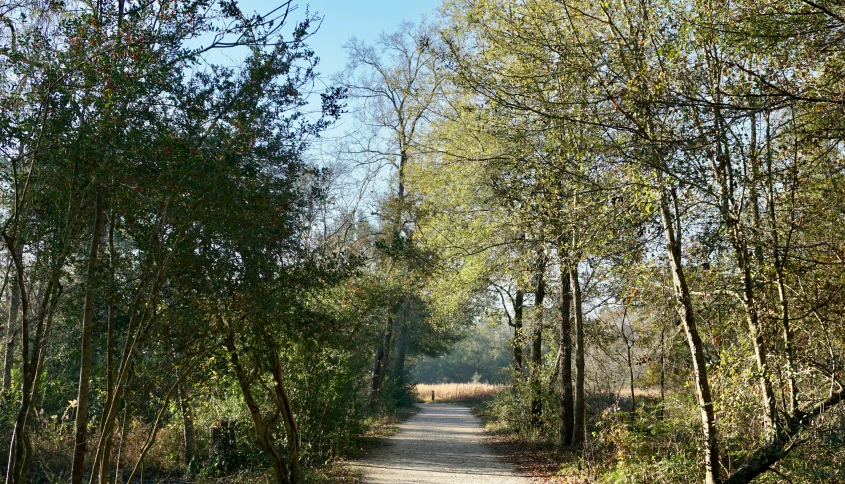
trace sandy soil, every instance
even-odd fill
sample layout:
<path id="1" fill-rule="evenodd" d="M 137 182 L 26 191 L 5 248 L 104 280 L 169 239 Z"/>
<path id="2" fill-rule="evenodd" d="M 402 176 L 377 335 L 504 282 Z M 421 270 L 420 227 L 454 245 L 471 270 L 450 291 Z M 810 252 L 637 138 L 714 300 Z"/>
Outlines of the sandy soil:
<path id="1" fill-rule="evenodd" d="M 448 404 L 423 404 L 419 413 L 400 425 L 398 434 L 390 438 L 386 446 L 377 450 L 372 456 L 355 464 L 364 473 L 364 482 L 371 484 L 401 483 L 474 484 L 527 484 L 532 482 L 531 478 L 519 474 L 510 466 L 499 459 L 483 443 L 484 437 L 480 420 L 471 415 L 467 407 Z"/>

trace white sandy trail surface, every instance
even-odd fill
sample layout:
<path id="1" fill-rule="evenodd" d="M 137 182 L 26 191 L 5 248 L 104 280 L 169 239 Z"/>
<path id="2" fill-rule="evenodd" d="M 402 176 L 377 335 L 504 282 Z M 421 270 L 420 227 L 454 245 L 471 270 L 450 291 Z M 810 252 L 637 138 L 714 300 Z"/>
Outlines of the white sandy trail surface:
<path id="1" fill-rule="evenodd" d="M 399 426 L 399 432 L 387 440 L 387 445 L 376 450 L 372 456 L 355 464 L 363 473 L 365 483 L 372 484 L 418 483 L 455 484 L 527 484 L 533 482 L 531 478 L 518 474 L 513 468 L 493 454 L 483 443 L 484 438 L 481 421 L 470 414 L 468 407 L 448 404 L 422 404 L 419 413 L 413 416 Z"/>

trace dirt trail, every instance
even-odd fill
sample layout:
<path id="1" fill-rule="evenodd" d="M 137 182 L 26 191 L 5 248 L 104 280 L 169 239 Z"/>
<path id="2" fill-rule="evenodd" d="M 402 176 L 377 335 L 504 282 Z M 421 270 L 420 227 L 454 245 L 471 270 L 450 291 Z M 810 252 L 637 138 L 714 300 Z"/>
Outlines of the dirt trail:
<path id="1" fill-rule="evenodd" d="M 528 484 L 533 480 L 520 475 L 510 466 L 495 456 L 483 443 L 484 438 L 480 420 L 471 415 L 467 407 L 448 404 L 423 404 L 419 413 L 400 425 L 398 434 L 390 438 L 386 446 L 377 450 L 372 457 L 355 465 L 363 471 L 365 483 L 372 484 L 403 483 L 472 484 Z"/>

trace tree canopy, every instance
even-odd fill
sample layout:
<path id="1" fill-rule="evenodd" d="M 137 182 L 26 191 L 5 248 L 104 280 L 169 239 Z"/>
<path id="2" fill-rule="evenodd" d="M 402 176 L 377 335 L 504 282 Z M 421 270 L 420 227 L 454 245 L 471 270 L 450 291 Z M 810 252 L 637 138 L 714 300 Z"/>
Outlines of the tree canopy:
<path id="1" fill-rule="evenodd" d="M 486 416 L 521 438 L 552 442 L 570 456 L 560 474 L 580 482 L 838 482 L 845 479 L 845 332 L 843 286 L 843 73 L 845 62 L 845 9 L 838 3 L 803 0 L 645 1 L 445 0 L 434 21 L 401 24 L 368 42 L 352 38 L 345 45 L 348 65 L 316 93 L 319 54 L 307 46 L 321 20 L 288 1 L 253 14 L 229 0 L 74 2 L 16 1 L 0 5 L 0 250 L 3 369 L 0 399 L 0 446 L 8 451 L 0 465 L 7 484 L 35 481 L 130 482 L 146 470 L 157 478 L 253 475 L 280 483 L 309 482 L 320 465 L 353 451 L 371 423 L 414 401 L 414 381 L 488 380 L 508 386 L 483 407 Z M 340 117 L 351 121 L 335 140 L 321 140 L 322 161 L 313 156 L 313 144 Z M 305 114 L 319 94 L 320 114 Z"/>

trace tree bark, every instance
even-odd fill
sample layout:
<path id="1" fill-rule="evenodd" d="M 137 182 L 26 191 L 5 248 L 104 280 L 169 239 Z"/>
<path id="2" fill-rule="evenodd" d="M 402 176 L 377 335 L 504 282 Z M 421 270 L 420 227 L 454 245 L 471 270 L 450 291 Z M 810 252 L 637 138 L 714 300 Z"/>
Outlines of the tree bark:
<path id="1" fill-rule="evenodd" d="M 126 335 L 119 365 L 117 365 L 112 398 L 106 402 L 103 411 L 104 419 L 103 428 L 114 428 L 120 400 L 123 396 L 139 346 L 146 334 L 153 316 L 155 306 L 158 300 L 166 271 L 177 252 L 174 247 L 154 274 L 154 280 L 148 285 L 140 284 L 137 289 L 131 306 L 129 323 L 126 328 Z M 102 460 L 93 462 L 93 469 L 109 468 L 110 454 L 103 452 L 111 435 L 103 433 L 97 443 L 97 451 L 94 457 Z"/>
<path id="2" fill-rule="evenodd" d="M 559 370 L 558 389 L 560 397 L 560 420 L 559 437 L 562 446 L 571 444 L 574 428 L 573 390 L 572 381 L 572 360 L 571 314 L 570 309 L 572 298 L 568 270 L 565 264 L 561 262 L 560 267 L 561 280 L 559 308 L 560 312 L 560 320 L 559 333 L 561 353 L 559 364 Z"/>
<path id="3" fill-rule="evenodd" d="M 83 318 L 82 323 L 81 361 L 78 389 L 74 447 L 71 476 L 71 484 L 82 484 L 87 444 L 87 433 L 90 375 L 91 371 L 93 320 L 93 305 L 98 255 L 103 221 L 103 199 L 100 187 L 98 185 L 94 213 L 94 220 L 87 267 Z"/>
<path id="4" fill-rule="evenodd" d="M 389 352 L 392 342 L 392 336 L 394 323 L 392 315 L 387 318 L 387 327 L 381 339 L 379 346 L 376 350 L 371 380 L 371 385 L 368 405 L 373 408 L 378 399 L 378 395 L 381 389 L 388 367 Z"/>
<path id="5" fill-rule="evenodd" d="M 775 400 L 767 362 L 767 350 L 760 323 L 759 312 L 755 295 L 755 281 L 752 275 L 752 256 L 747 237 L 742 228 L 740 219 L 742 208 L 734 196 L 734 175 L 726 139 L 721 135 L 715 140 L 716 152 L 711 158 L 711 163 L 719 189 L 719 210 L 727 229 L 743 284 L 743 302 L 749 334 L 754 351 L 755 360 L 758 372 L 763 410 L 762 419 L 765 439 L 771 439 L 775 436 L 776 415 Z M 715 124 L 718 129 L 727 129 L 719 107 L 714 109 Z M 716 99 L 721 95 L 717 90 Z"/>
<path id="6" fill-rule="evenodd" d="M 301 445 L 301 439 L 293 408 L 284 385 L 281 363 L 278 354 L 274 352 L 273 359 L 273 366 L 272 368 L 275 386 L 275 397 L 277 408 L 280 409 L 288 445 L 289 463 L 291 479 L 292 484 L 302 482 L 299 464 L 299 460 Z"/>
<path id="7" fill-rule="evenodd" d="M 540 374 L 542 367 L 542 338 L 545 292 L 545 263 L 541 262 L 536 274 L 536 283 L 533 319 L 531 356 L 530 377 L 531 405 L 531 422 L 534 427 L 539 427 L 542 421 L 542 386 Z"/>
<path id="8" fill-rule="evenodd" d="M 19 288 L 17 283 L 14 280 L 11 285 L 11 303 L 7 329 L 5 335 L 6 341 L 4 355 L 4 368 L 2 380 L 2 393 L 4 398 L 8 398 L 11 385 L 11 372 L 12 368 L 15 342 L 15 334 L 18 321 L 20 301 Z M 23 255 L 19 253 L 18 255 L 19 259 Z"/>
<path id="9" fill-rule="evenodd" d="M 6 243 L 12 255 L 15 267 L 16 283 L 18 285 L 21 309 L 21 347 L 23 375 L 21 401 L 17 415 L 10 443 L 9 457 L 7 467 L 6 484 L 16 484 L 21 482 L 23 473 L 22 460 L 25 450 L 26 428 L 31 404 L 30 383 L 29 374 L 30 370 L 28 357 L 29 351 L 29 299 L 26 292 L 26 286 L 23 275 L 22 253 L 10 238 L 6 237 Z"/>
<path id="10" fill-rule="evenodd" d="M 514 303 L 514 335 L 512 344 L 514 365 L 515 369 L 518 373 L 522 371 L 523 365 L 523 347 L 524 343 L 523 334 L 523 315 L 524 293 L 522 290 L 518 289 L 515 296 Z"/>
<path id="11" fill-rule="evenodd" d="M 55 277 L 53 284 L 47 284 L 50 291 L 45 298 L 49 303 L 49 310 L 46 316 L 46 322 L 37 326 L 35 338 L 36 342 L 33 349 L 32 362 L 33 371 L 32 376 L 33 377 L 31 402 L 35 402 L 39 394 L 40 390 L 41 375 L 47 351 L 47 345 L 50 335 L 58 301 L 62 293 L 62 286 L 55 281 L 59 278 Z M 25 434 L 26 454 L 23 460 L 23 464 L 22 469 L 29 469 L 33 455 L 31 438 L 28 432 Z"/>
<path id="12" fill-rule="evenodd" d="M 183 426 L 183 439 L 185 451 L 184 459 L 186 467 L 190 469 L 195 454 L 196 444 L 196 438 L 193 414 L 189 396 L 185 384 L 180 384 L 178 391 L 178 400 Z"/>
<path id="13" fill-rule="evenodd" d="M 110 402 L 115 398 L 114 343 L 114 330 L 116 311 L 116 287 L 115 274 L 116 252 L 114 243 L 115 215 L 113 209 L 109 218 L 108 242 L 109 249 L 109 293 L 107 313 L 106 358 L 106 403 Z M 90 483 L 109 484 L 109 471 L 110 457 L 113 445 L 114 421 L 109 419 L 107 415 L 109 404 L 104 405 L 99 427 L 101 439 L 105 439 L 105 445 L 97 445 L 97 451 L 94 462 L 96 472 L 92 472 Z"/>
<path id="14" fill-rule="evenodd" d="M 230 326 L 226 339 L 226 345 L 230 360 L 252 421 L 258 447 L 269 457 L 274 473 L 274 479 L 277 484 L 291 484 L 290 473 L 288 466 L 272 438 L 271 431 L 261 414 L 259 406 L 253 396 L 249 378 L 241 364 L 239 354 L 234 342 L 234 335 Z"/>
<path id="15" fill-rule="evenodd" d="M 569 271 L 570 284 L 572 292 L 576 340 L 575 349 L 575 367 L 576 371 L 575 380 L 574 411 L 574 426 L 572 439 L 570 445 L 573 449 L 577 449 L 584 445 L 586 437 L 586 408 L 584 384 L 585 378 L 585 339 L 581 289 L 577 264 L 574 264 Z"/>
<path id="16" fill-rule="evenodd" d="M 27 454 L 28 442 L 27 431 L 29 414 L 32 408 L 37 390 L 38 377 L 45 358 L 46 344 L 49 334 L 58 297 L 62 294 L 58 279 L 68 250 L 63 251 L 58 257 L 58 261 L 44 291 L 45 297 L 42 297 L 35 321 L 34 343 L 30 351 L 30 322 L 29 299 L 23 274 L 22 251 L 14 249 L 17 245 L 13 239 L 3 232 L 4 238 L 12 256 L 16 272 L 16 282 L 19 286 L 21 321 L 21 349 L 22 365 L 21 402 L 16 417 L 9 448 L 9 456 L 6 473 L 6 484 L 22 482 L 25 472 L 24 461 Z"/>
<path id="17" fill-rule="evenodd" d="M 734 222 L 733 234 L 736 259 L 743 278 L 743 300 L 749 333 L 754 350 L 755 361 L 759 375 L 763 412 L 762 416 L 763 426 L 763 432 L 766 439 L 771 439 L 775 437 L 776 429 L 776 416 L 775 399 L 768 367 L 766 343 L 763 336 L 759 318 L 759 310 L 757 306 L 754 290 L 754 280 L 752 276 L 749 261 L 749 250 L 743 236 L 739 232 L 738 224 Z"/>
<path id="18" fill-rule="evenodd" d="M 121 461 L 123 454 L 123 445 L 125 441 L 127 428 L 128 406 L 128 402 L 124 400 L 124 409 L 120 432 L 120 441 L 119 439 L 117 454 L 115 462 L 115 475 L 114 484 L 123 484 L 123 478 L 121 466 Z"/>
<path id="19" fill-rule="evenodd" d="M 401 386 L 405 384 L 405 365 L 407 344 L 409 325 L 407 315 L 405 316 L 400 324 L 399 338 L 397 344 L 397 348 L 396 367 L 395 372 L 397 380 Z"/>
<path id="20" fill-rule="evenodd" d="M 790 237 L 786 236 L 786 240 L 782 245 L 778 229 L 778 224 L 775 206 L 776 202 L 774 187 L 775 183 L 772 168 L 771 151 L 767 149 L 766 163 L 767 185 L 767 200 L 769 223 L 771 231 L 773 256 L 780 313 L 780 319 L 786 359 L 786 369 L 788 385 L 788 395 L 786 405 L 788 414 L 793 414 L 797 408 L 798 401 L 794 367 L 794 339 L 790 323 L 790 312 L 789 303 L 786 291 L 786 278 L 785 273 L 786 259 L 790 246 Z M 794 182 L 790 191 L 790 201 L 794 209 Z M 767 146 L 771 137 L 767 122 Z"/>
<path id="21" fill-rule="evenodd" d="M 633 415 L 636 410 L 636 404 L 634 380 L 634 362 L 633 347 L 635 343 L 632 325 L 629 325 L 631 332 L 630 339 L 625 330 L 625 323 L 627 319 L 627 312 L 628 308 L 626 304 L 623 312 L 622 325 L 621 329 L 625 345 L 626 345 L 626 362 L 628 367 L 629 377 L 629 387 L 631 399 L 631 414 Z"/>
<path id="22" fill-rule="evenodd" d="M 677 309 L 687 340 L 692 360 L 696 393 L 702 424 L 705 473 L 705 484 L 716 484 L 720 483 L 717 430 L 715 424 L 714 408 L 707 373 L 702 342 L 697 329 L 697 322 L 693 309 L 691 296 L 686 279 L 682 261 L 682 250 L 680 228 L 680 222 L 674 219 L 670 210 L 669 194 L 663 186 L 662 174 L 657 174 L 661 186 L 660 209 L 666 243 L 666 249 L 672 271 Z"/>
<path id="23" fill-rule="evenodd" d="M 665 421 L 666 417 L 665 385 L 666 353 L 665 355 L 665 323 L 661 323 L 660 358 L 660 375 L 659 379 L 660 391 L 661 413 L 661 420 Z"/>

